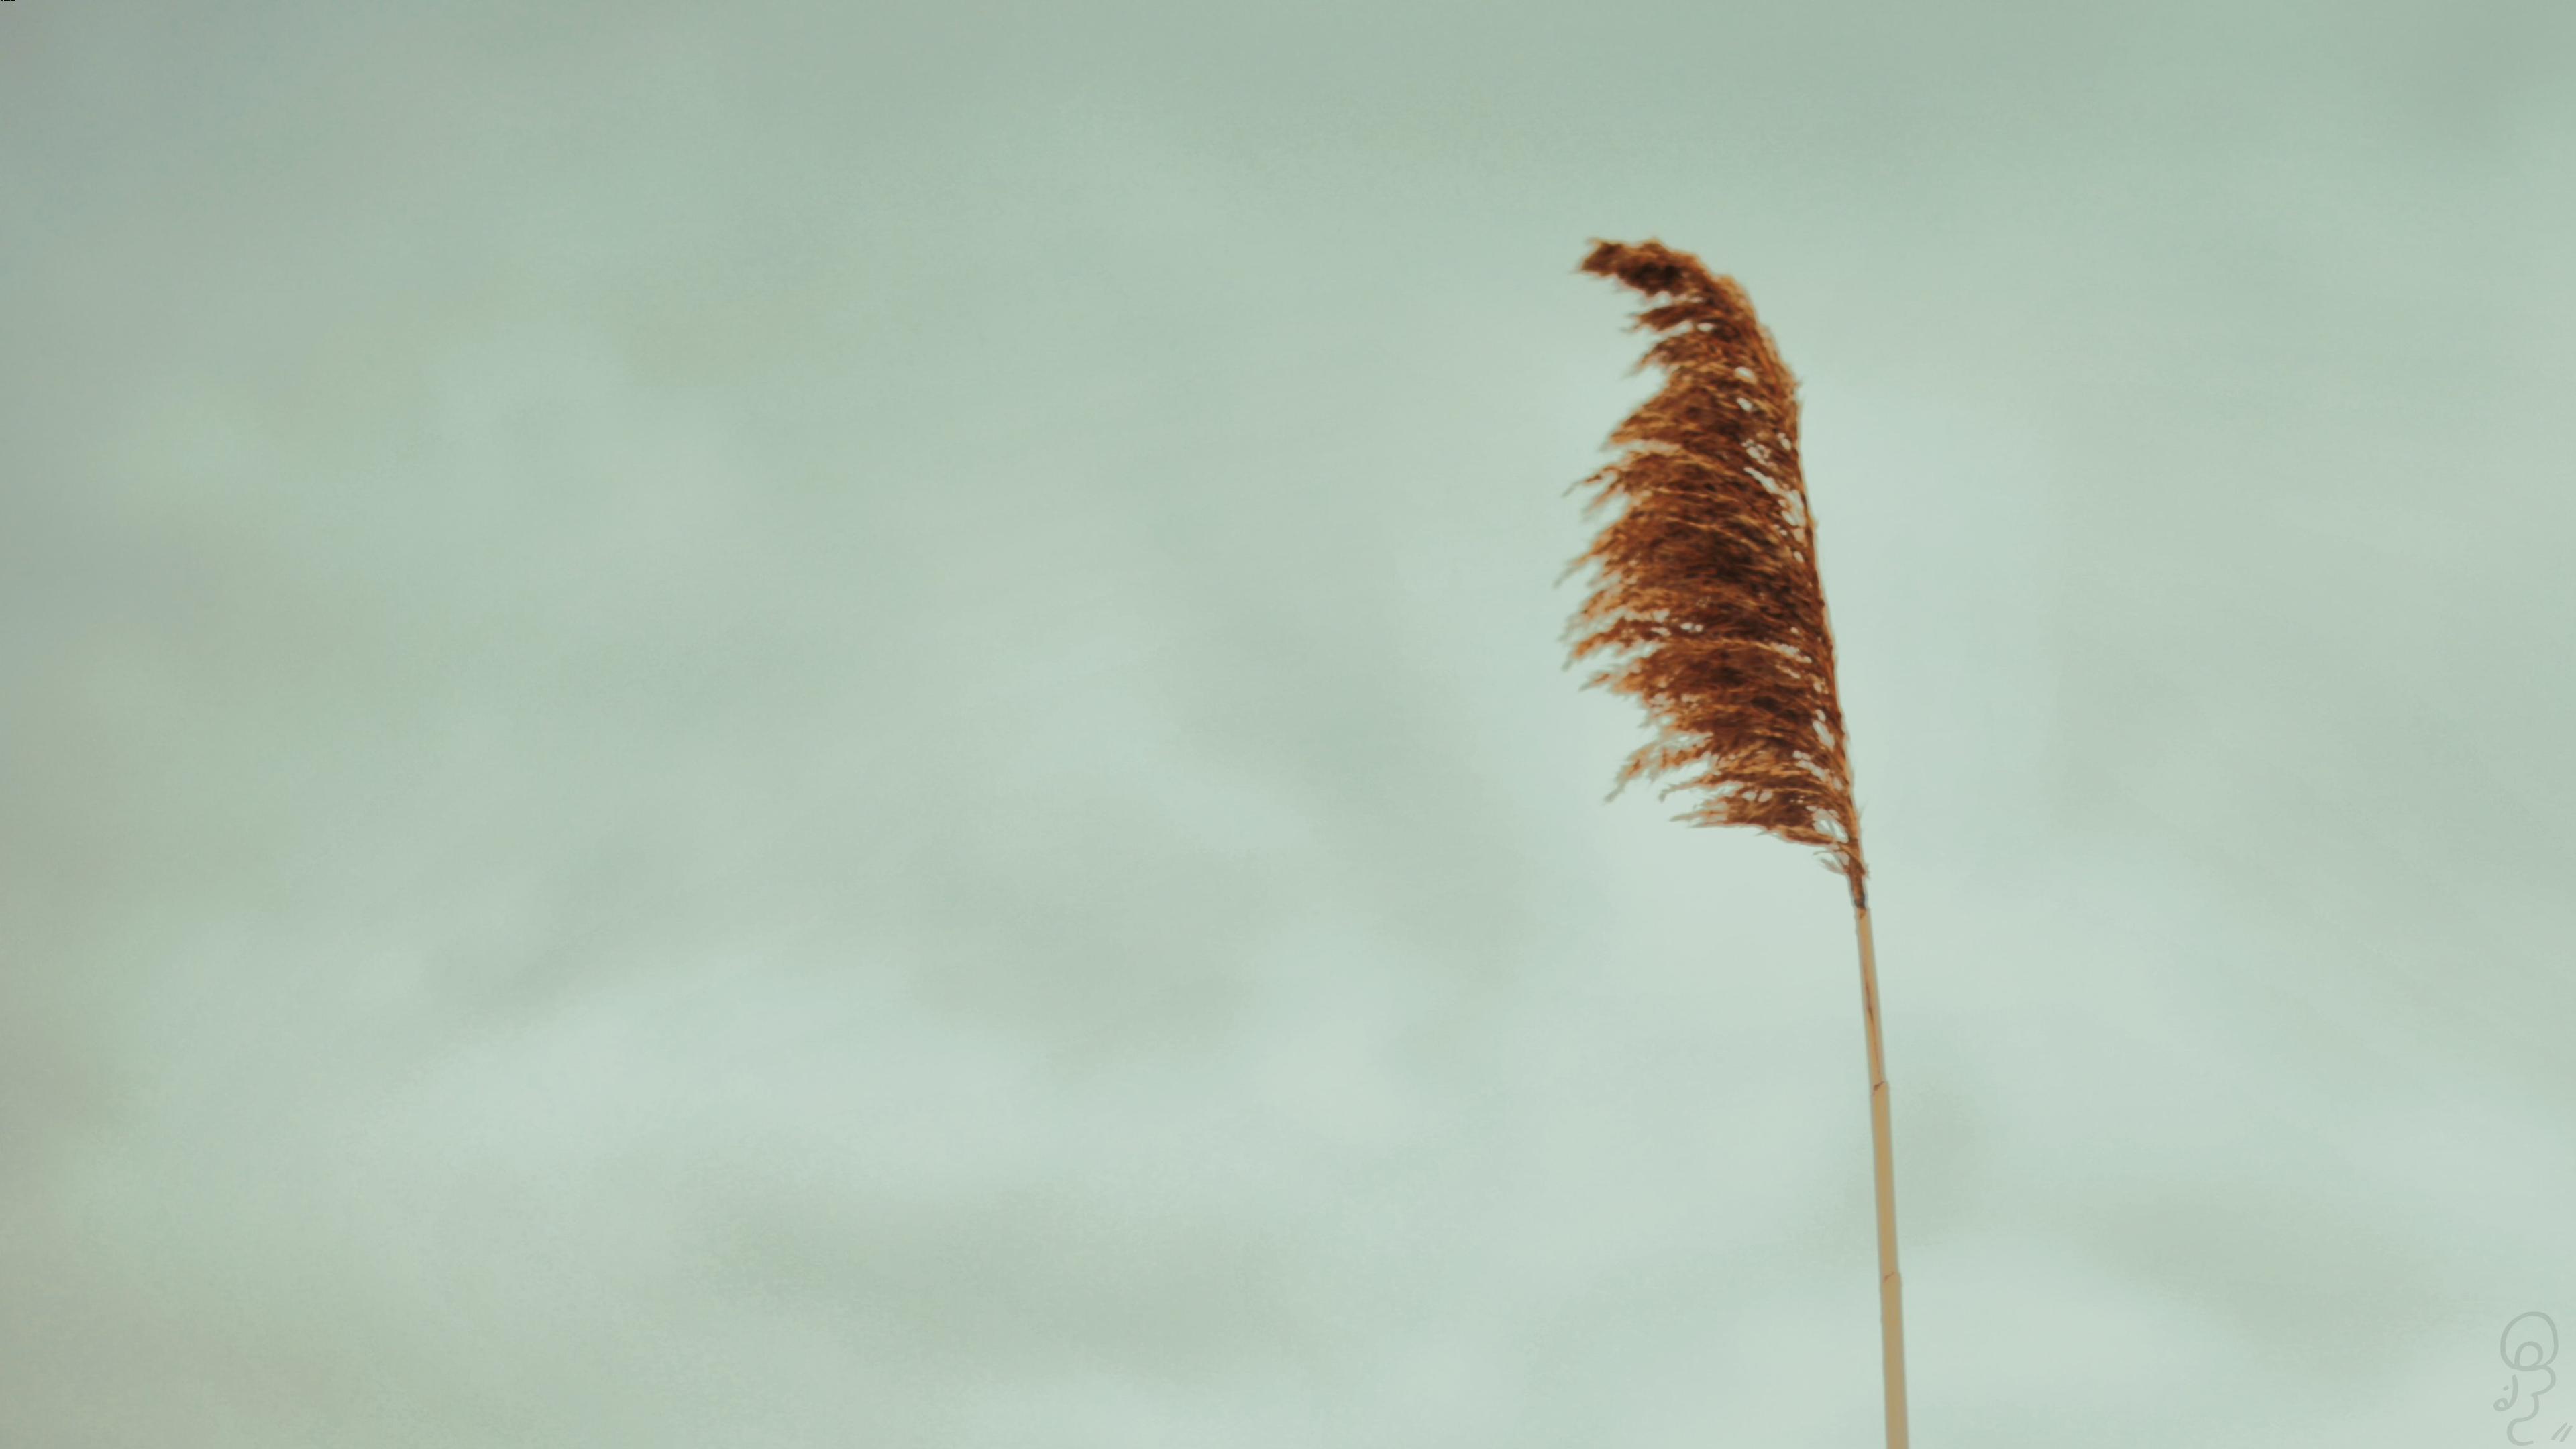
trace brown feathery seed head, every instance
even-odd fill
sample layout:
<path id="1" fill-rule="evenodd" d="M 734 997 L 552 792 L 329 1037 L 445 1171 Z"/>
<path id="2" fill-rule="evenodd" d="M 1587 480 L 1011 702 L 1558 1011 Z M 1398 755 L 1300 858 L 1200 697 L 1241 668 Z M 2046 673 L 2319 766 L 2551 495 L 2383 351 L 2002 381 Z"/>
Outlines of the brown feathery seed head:
<path id="1" fill-rule="evenodd" d="M 1661 792 L 1699 791 L 1701 803 L 1676 819 L 1702 826 L 1745 825 L 1822 850 L 1829 865 L 1847 878 L 1855 907 L 1866 905 L 1866 887 L 1831 638 L 1798 452 L 1796 383 L 1740 286 L 1689 255 L 1651 240 L 1637 244 L 1598 242 L 1580 270 L 1616 279 L 1655 303 L 1637 314 L 1637 328 L 1657 335 L 1638 366 L 1661 368 L 1665 386 L 1611 433 L 1621 458 L 1575 486 L 1595 488 L 1587 514 L 1615 498 L 1625 506 L 1566 572 L 1593 566 L 1596 585 L 1568 628 L 1572 663 L 1595 658 L 1603 665 L 1586 683 L 1636 698 L 1659 732 L 1629 759 L 1611 794 L 1644 777 L 1681 776 Z"/>

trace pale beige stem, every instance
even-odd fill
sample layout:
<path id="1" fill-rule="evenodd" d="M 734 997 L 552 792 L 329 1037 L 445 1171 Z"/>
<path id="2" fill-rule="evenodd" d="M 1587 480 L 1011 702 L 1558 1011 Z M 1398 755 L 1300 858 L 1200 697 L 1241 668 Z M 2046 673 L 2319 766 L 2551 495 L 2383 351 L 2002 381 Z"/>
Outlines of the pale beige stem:
<path id="1" fill-rule="evenodd" d="M 1884 1062 L 1873 940 L 1868 909 L 1855 907 L 1870 1081 L 1887 1436 L 1888 1449 L 1907 1449 L 1908 1436 L 1901 1298 L 1894 1205 L 1890 1102 Z"/>

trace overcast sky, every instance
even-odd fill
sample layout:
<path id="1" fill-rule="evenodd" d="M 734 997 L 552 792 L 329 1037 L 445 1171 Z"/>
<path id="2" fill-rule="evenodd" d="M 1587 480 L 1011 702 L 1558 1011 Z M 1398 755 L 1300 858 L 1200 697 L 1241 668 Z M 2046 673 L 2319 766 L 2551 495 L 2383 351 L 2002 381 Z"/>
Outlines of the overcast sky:
<path id="1" fill-rule="evenodd" d="M 15 3 L 0 8 L 0 1445 L 79 1449 L 1317 1449 L 1876 1444 L 1880 1411 L 1864 1056 L 1845 894 L 1805 850 L 1679 826 L 1649 789 L 1603 798 L 1642 721 L 1561 667 L 1584 476 L 1646 390 L 1624 291 L 1574 272 L 1592 237 L 1666 240 L 1744 282 L 1806 386 L 1805 453 L 1844 671 L 1884 982 L 1918 1446 L 2475 1446 L 2576 1423 L 2576 489 L 2576 8 L 2528 3 L 1492 3 Z M 2569 1331 L 2568 1388 L 2514 1406 L 2499 1334 L 2533 1310 Z"/>

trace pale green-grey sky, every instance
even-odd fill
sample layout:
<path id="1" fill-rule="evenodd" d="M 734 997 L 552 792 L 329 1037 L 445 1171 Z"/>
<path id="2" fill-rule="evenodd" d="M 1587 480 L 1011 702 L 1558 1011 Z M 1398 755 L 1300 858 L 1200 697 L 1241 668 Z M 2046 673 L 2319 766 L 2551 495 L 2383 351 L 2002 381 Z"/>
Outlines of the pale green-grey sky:
<path id="1" fill-rule="evenodd" d="M 2559 3 L 1821 4 L 255 4 L 18 0 L 0 8 L 0 1445 L 100 1449 L 482 1446 L 1385 1449 L 1874 1444 L 1879 1416 L 1864 1068 L 1843 892 L 1799 849 L 1675 826 L 1649 790 L 1601 801 L 1641 722 L 1560 668 L 1583 474 L 1643 390 L 1623 292 L 1573 271 L 1590 237 L 1661 238 L 1744 280 L 1797 370 L 1879 908 L 1918 1445 L 2412 1448 L 2506 1442 L 2504 1323 L 2538 1309 L 2576 1334 L 2575 830 L 2576 12 Z M 2576 1421 L 2576 1385 L 2517 1432 Z"/>

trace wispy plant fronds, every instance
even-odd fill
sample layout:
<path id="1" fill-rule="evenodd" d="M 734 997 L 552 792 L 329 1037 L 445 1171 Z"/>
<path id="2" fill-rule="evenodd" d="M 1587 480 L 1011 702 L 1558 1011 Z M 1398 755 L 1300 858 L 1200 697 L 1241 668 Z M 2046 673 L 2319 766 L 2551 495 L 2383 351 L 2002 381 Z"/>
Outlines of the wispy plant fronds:
<path id="1" fill-rule="evenodd" d="M 1623 282 L 1648 300 L 1635 325 L 1657 336 L 1638 366 L 1662 369 L 1665 385 L 1610 436 L 1621 458 L 1577 485 L 1596 488 L 1587 513 L 1616 498 L 1622 510 L 1567 572 L 1593 565 L 1597 584 L 1568 629 L 1573 659 L 1602 665 L 1589 681 L 1640 701 L 1659 733 L 1629 759 L 1612 794 L 1641 778 L 1677 776 L 1662 792 L 1699 791 L 1699 804 L 1677 819 L 1703 826 L 1750 826 L 1819 849 L 1848 881 L 1855 906 L 1866 905 L 1866 883 L 1828 620 L 1799 455 L 1796 383 L 1740 286 L 1691 255 L 1653 242 L 1596 244 L 1581 270 Z"/>

